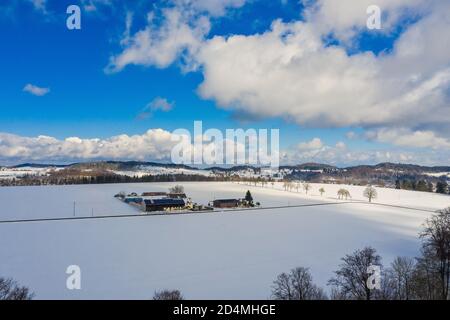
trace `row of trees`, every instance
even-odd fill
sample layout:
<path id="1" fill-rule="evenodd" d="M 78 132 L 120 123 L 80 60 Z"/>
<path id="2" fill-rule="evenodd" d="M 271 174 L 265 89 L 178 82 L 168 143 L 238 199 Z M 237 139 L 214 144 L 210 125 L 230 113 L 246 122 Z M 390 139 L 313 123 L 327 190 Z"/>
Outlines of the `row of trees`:
<path id="1" fill-rule="evenodd" d="M 29 186 L 52 185 L 70 185 L 93 184 L 132 183 L 157 182 L 192 181 L 227 181 L 229 180 L 219 177 L 185 174 L 173 174 L 153 175 L 137 176 L 129 177 L 131 176 L 111 174 L 113 175 L 84 176 L 51 177 L 41 177 L 31 176 L 28 178 L 5 180 L 0 180 L 0 186 Z"/>
<path id="2" fill-rule="evenodd" d="M 433 183 L 422 180 L 417 181 L 415 180 L 396 180 L 395 186 L 397 190 L 398 189 L 410 190 L 428 192 L 434 192 L 442 194 L 446 194 L 450 193 L 450 189 L 447 182 L 442 180 L 436 183 L 436 187 L 435 189 Z"/>
<path id="3" fill-rule="evenodd" d="M 26 287 L 20 285 L 12 279 L 8 278 L 0 278 L 0 300 L 30 300 L 34 297 L 34 293 L 33 293 Z"/>
<path id="4" fill-rule="evenodd" d="M 272 292 L 272 298 L 282 300 L 316 300 L 320 299 L 353 300 L 439 300 L 449 300 L 450 268 L 450 208 L 438 212 L 426 221 L 423 230 L 420 234 L 422 241 L 421 255 L 417 258 L 403 257 L 397 257 L 390 266 L 383 270 L 381 257 L 374 248 L 368 247 L 358 250 L 342 258 L 342 262 L 328 283 L 331 288 L 329 297 L 325 294 L 324 290 L 314 284 L 309 269 L 301 267 L 293 269 L 289 274 L 281 273 L 273 283 Z M 375 266 L 381 269 L 378 287 L 374 287 L 369 270 Z"/>

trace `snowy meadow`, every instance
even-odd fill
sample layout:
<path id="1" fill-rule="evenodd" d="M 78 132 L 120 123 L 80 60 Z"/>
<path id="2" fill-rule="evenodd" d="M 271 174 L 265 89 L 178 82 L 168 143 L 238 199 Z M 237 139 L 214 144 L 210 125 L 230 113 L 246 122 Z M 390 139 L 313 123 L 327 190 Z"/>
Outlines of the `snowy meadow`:
<path id="1" fill-rule="evenodd" d="M 145 215 L 134 217 L 36 222 L 0 223 L 0 275 L 13 278 L 34 291 L 37 299 L 57 298 L 66 299 L 150 299 L 157 289 L 179 289 L 187 299 L 270 299 L 271 286 L 277 275 L 298 266 L 309 267 L 315 282 L 324 287 L 345 254 L 369 245 L 377 249 L 386 266 L 396 256 L 416 256 L 420 245 L 418 234 L 424 221 L 433 211 L 450 206 L 450 196 L 429 193 L 377 188 L 378 198 L 370 205 L 363 196 L 364 187 L 346 186 L 353 198 L 348 201 L 337 200 L 337 190 L 345 186 L 313 184 L 307 195 L 303 190 L 288 192 L 279 184 L 265 188 L 234 183 L 210 182 L 182 183 L 188 196 L 202 205 L 219 198 L 242 198 L 248 189 L 256 201 L 261 202 L 261 210 L 236 211 L 157 216 Z M 165 191 L 176 183 L 134 184 L 27 187 L 0 187 L 0 220 L 102 216 L 140 214 L 137 209 L 113 198 L 120 191 L 130 192 Z M 66 267 L 77 264 L 81 269 L 81 290 L 67 290 L 66 285 Z M 319 206 L 295 207 L 309 204 L 324 204 Z M 322 197 L 318 190 L 322 187 L 326 190 Z"/>

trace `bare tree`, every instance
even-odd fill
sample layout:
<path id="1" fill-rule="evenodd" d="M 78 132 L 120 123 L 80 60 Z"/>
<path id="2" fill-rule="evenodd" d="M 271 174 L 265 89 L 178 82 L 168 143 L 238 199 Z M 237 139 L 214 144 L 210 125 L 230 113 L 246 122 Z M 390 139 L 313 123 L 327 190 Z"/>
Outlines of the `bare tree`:
<path id="1" fill-rule="evenodd" d="M 184 298 L 179 290 L 163 290 L 161 291 L 156 291 L 153 297 L 153 300 L 184 300 Z"/>
<path id="2" fill-rule="evenodd" d="M 434 252 L 432 252 L 430 248 L 426 247 L 422 247 L 421 252 L 421 256 L 415 260 L 417 260 L 416 265 L 413 276 L 412 283 L 412 287 L 414 294 L 414 299 L 427 300 L 433 300 L 440 299 L 442 291 L 442 285 L 440 277 L 439 272 L 440 263 Z"/>
<path id="3" fill-rule="evenodd" d="M 386 280 L 383 287 L 387 286 L 391 288 L 392 299 L 399 300 L 409 300 L 414 298 L 413 290 L 413 286 L 415 267 L 415 260 L 411 258 L 407 257 L 397 257 L 392 263 L 389 269 L 385 271 L 385 275 Z"/>
<path id="4" fill-rule="evenodd" d="M 306 194 L 308 194 L 308 192 L 311 188 L 311 185 L 309 183 L 305 182 L 304 184 L 303 182 L 303 189 L 304 189 Z"/>
<path id="5" fill-rule="evenodd" d="M 324 192 L 325 194 L 325 189 L 323 187 L 319 189 L 320 194 L 322 197 Z"/>
<path id="6" fill-rule="evenodd" d="M 171 193 L 180 194 L 184 193 L 184 187 L 181 185 L 177 185 L 169 189 L 170 194 Z"/>
<path id="7" fill-rule="evenodd" d="M 339 189 L 337 193 L 338 197 L 338 199 L 342 199 L 343 201 L 344 197 L 346 201 L 350 196 L 351 198 L 350 192 L 347 190 L 343 188 L 342 188 L 340 189 Z"/>
<path id="8" fill-rule="evenodd" d="M 448 299 L 450 279 L 450 206 L 449 208 L 439 211 L 425 222 L 423 231 L 420 235 L 423 241 L 423 247 L 429 250 L 438 259 L 439 263 L 438 271 L 439 273 L 441 284 L 441 294 L 440 298 L 444 300 Z"/>
<path id="9" fill-rule="evenodd" d="M 34 297 L 34 293 L 30 292 L 29 288 L 20 285 L 15 281 L 11 279 L 0 278 L 0 300 L 30 300 Z"/>
<path id="10" fill-rule="evenodd" d="M 370 203 L 372 200 L 377 198 L 377 192 L 375 188 L 371 186 L 368 186 L 364 191 L 363 193 L 364 197 L 368 198 Z"/>
<path id="11" fill-rule="evenodd" d="M 292 288 L 290 276 L 285 273 L 281 273 L 283 274 L 278 275 L 277 279 L 274 282 L 272 288 L 272 295 L 275 300 L 294 300 L 294 289 Z"/>
<path id="12" fill-rule="evenodd" d="M 327 299 L 325 292 L 320 288 L 314 284 L 308 268 L 299 267 L 291 270 L 289 274 L 284 273 L 280 274 L 274 282 L 272 289 L 272 296 L 277 300 L 323 300 Z"/>
<path id="13" fill-rule="evenodd" d="M 370 276 L 368 272 L 368 268 L 375 265 L 381 267 L 381 257 L 377 254 L 375 249 L 371 247 L 367 247 L 361 250 L 356 250 L 352 255 L 347 255 L 342 259 L 343 263 L 340 265 L 340 269 L 335 272 L 335 277 L 329 280 L 328 284 L 334 287 L 336 294 L 338 293 L 341 297 L 345 297 L 346 299 L 367 300 L 371 300 L 375 294 L 374 290 L 370 289 L 368 281 Z"/>

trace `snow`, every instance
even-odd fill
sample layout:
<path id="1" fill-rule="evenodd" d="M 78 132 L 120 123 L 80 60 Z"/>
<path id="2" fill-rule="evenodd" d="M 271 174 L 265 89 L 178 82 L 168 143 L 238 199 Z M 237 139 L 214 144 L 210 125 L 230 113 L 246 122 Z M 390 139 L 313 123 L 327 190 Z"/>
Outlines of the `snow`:
<path id="1" fill-rule="evenodd" d="M 439 178 L 440 177 L 444 177 L 444 176 L 448 178 L 450 178 L 450 172 L 432 172 L 428 173 L 423 173 L 426 175 Z"/>
<path id="2" fill-rule="evenodd" d="M 41 167 L 43 168 L 35 167 L 28 167 L 12 168 L 0 167 L 0 180 L 5 179 L 14 179 L 20 178 L 27 175 L 32 176 L 44 176 L 48 175 L 51 171 L 58 171 L 62 169 L 63 168 L 51 167 Z"/>
<path id="3" fill-rule="evenodd" d="M 324 287 L 344 255 L 367 245 L 375 247 L 382 256 L 385 265 L 398 255 L 415 256 L 419 248 L 418 232 L 430 212 L 367 203 L 362 194 L 365 187 L 313 184 L 309 194 L 283 191 L 281 183 L 263 188 L 234 183 L 192 182 L 181 183 L 193 201 L 205 204 L 215 198 L 243 197 L 246 190 L 250 190 L 255 200 L 261 202 L 263 207 L 310 204 L 328 204 L 319 206 L 181 215 L 124 217 L 119 218 L 0 224 L 0 275 L 14 278 L 35 291 L 38 299 L 54 298 L 65 299 L 125 298 L 148 299 L 159 289 L 179 289 L 188 299 L 269 299 L 272 282 L 278 274 L 297 266 L 309 267 L 316 282 Z M 94 207 L 94 215 L 138 213 L 135 209 L 112 197 L 120 191 L 141 193 L 145 191 L 165 191 L 177 183 L 148 183 L 138 184 L 26 187 L 0 187 L 0 219 L 73 216 L 73 202 L 76 202 L 76 216 L 90 216 Z M 377 188 L 378 194 L 377 202 L 424 209 L 432 211 L 450 206 L 450 196 L 401 190 Z M 66 267 L 76 264 L 82 268 L 82 290 L 66 290 Z M 337 190 L 346 187 L 353 196 L 352 203 L 334 204 Z M 317 190 L 324 186 L 326 193 L 322 198 Z"/>
<path id="4" fill-rule="evenodd" d="M 135 176 L 140 177 L 148 175 L 169 175 L 178 174 L 193 175 L 208 176 L 212 175 L 212 172 L 208 170 L 203 170 L 199 169 L 199 170 L 180 168 L 172 168 L 153 166 L 140 166 L 135 170 L 123 171 L 117 170 L 111 171 L 115 173 L 115 174 L 128 176 L 132 177 Z"/>

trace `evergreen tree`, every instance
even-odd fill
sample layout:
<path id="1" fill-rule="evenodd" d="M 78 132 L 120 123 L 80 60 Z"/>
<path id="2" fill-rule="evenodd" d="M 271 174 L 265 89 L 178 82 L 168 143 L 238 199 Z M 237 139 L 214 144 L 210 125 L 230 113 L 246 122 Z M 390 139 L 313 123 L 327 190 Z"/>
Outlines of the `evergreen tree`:
<path id="1" fill-rule="evenodd" d="M 245 199 L 250 205 L 253 205 L 253 198 L 250 191 L 249 190 L 246 192 Z"/>
<path id="2" fill-rule="evenodd" d="M 436 186 L 436 193 L 445 194 L 448 192 L 448 184 L 444 181 L 439 181 Z"/>
<path id="3" fill-rule="evenodd" d="M 419 191 L 427 191 L 428 189 L 428 187 L 426 181 L 422 180 L 421 180 L 417 183 L 416 188 L 416 190 Z"/>

